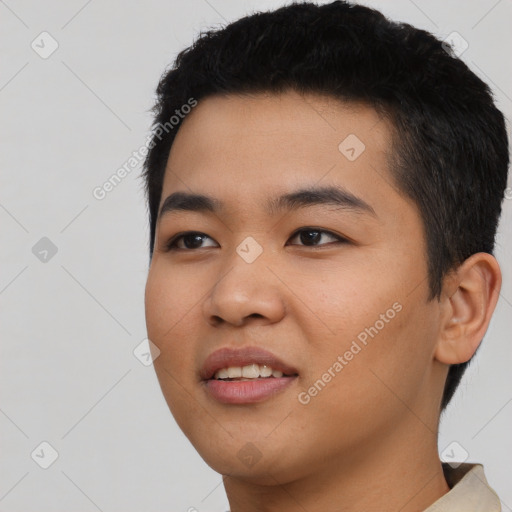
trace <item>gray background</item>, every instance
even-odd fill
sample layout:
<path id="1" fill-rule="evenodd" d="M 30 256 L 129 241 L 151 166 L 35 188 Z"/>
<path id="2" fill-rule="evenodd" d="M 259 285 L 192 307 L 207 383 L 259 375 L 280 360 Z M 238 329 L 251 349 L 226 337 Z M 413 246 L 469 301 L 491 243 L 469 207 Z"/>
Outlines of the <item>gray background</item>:
<path id="1" fill-rule="evenodd" d="M 0 0 L 2 60 L 0 83 L 2 185 L 0 191 L 0 313 L 1 317 L 0 418 L 1 444 L 0 511 L 185 511 L 193 506 L 199 511 L 221 511 L 228 508 L 220 476 L 207 467 L 177 427 L 164 402 L 152 366 L 145 366 L 132 353 L 145 337 L 143 293 L 148 264 L 146 211 L 139 165 L 101 201 L 94 198 L 93 190 L 111 177 L 147 139 L 155 85 L 178 51 L 192 42 L 199 30 L 216 26 L 254 11 L 283 5 L 284 1 L 209 0 L 126 2 L 119 0 L 26 1 Z M 441 424 L 440 451 L 484 463 L 489 481 L 501 497 L 504 511 L 512 511 L 512 488 L 510 479 L 512 406 L 511 346 L 512 286 L 512 193 L 510 189 L 499 230 L 497 256 L 505 278 L 501 296 L 483 347 L 475 359 Z M 470 44 L 461 58 L 494 89 L 498 104 L 509 120 L 512 109 L 512 77 L 510 66 L 512 0 L 464 1 L 366 1 L 392 17 L 426 29 L 444 38 L 455 30 Z M 39 465 L 51 462 L 51 449 L 39 444 L 45 440 L 59 453 L 56 461 L 46 470 Z M 45 59 L 55 39 L 58 49 Z"/>

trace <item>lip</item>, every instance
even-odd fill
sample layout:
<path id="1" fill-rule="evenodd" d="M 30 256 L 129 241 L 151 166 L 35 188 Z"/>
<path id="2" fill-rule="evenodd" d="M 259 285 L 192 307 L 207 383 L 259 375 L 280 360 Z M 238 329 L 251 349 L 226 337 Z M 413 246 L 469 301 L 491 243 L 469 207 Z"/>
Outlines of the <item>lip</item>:
<path id="1" fill-rule="evenodd" d="M 200 371 L 200 376 L 202 380 L 211 380 L 217 370 L 233 366 L 239 366 L 241 367 L 252 364 L 260 364 L 269 366 L 274 370 L 280 370 L 284 374 L 289 376 L 299 373 L 296 369 L 285 363 L 279 358 L 272 353 L 264 349 L 257 347 L 247 347 L 235 349 L 226 347 L 214 352 L 207 357 Z"/>
<path id="2" fill-rule="evenodd" d="M 217 350 L 207 357 L 200 372 L 201 377 L 210 396 L 220 402 L 228 404 L 247 404 L 261 402 L 267 399 L 286 388 L 297 379 L 298 373 L 296 369 L 286 363 L 270 352 L 257 347 L 246 347 L 239 349 L 225 348 Z M 244 366 L 255 363 L 270 366 L 274 370 L 280 370 L 285 376 L 277 378 L 273 377 L 242 381 L 238 380 L 230 381 L 217 380 L 213 378 L 216 371 L 220 369 L 232 366 Z"/>
<path id="3" fill-rule="evenodd" d="M 297 379 L 297 376 L 275 378 L 273 377 L 256 379 L 252 381 L 225 381 L 213 379 L 206 381 L 206 388 L 212 398 L 222 403 L 229 404 L 248 404 L 261 402 L 275 395 L 289 386 Z"/>

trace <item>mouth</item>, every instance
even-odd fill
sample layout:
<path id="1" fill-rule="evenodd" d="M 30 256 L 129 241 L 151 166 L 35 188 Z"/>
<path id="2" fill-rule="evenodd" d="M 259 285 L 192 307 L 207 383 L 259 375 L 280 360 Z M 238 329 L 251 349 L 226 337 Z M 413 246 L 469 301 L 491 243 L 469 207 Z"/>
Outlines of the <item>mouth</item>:
<path id="1" fill-rule="evenodd" d="M 263 401 L 284 390 L 298 378 L 297 370 L 284 362 L 272 353 L 257 347 L 246 347 L 241 349 L 224 348 L 212 353 L 206 360 L 200 372 L 201 378 L 210 397 L 220 402 L 230 404 L 249 404 Z"/>
<path id="2" fill-rule="evenodd" d="M 265 364 L 260 364 L 254 363 L 242 367 L 240 366 L 234 366 L 226 367 L 216 371 L 213 378 L 217 380 L 230 381 L 251 381 L 257 379 L 280 378 L 284 376 L 289 377 L 294 375 L 285 375 L 281 370 L 275 369 Z"/>

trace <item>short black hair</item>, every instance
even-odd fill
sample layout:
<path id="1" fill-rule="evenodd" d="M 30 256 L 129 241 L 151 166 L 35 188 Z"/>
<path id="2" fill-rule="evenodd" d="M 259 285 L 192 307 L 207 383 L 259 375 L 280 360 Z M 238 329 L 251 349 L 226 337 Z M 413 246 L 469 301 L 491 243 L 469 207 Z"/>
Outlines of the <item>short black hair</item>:
<path id="1" fill-rule="evenodd" d="M 491 90 L 454 53 L 447 45 L 428 32 L 404 23 L 393 22 L 374 9 L 342 1 L 327 4 L 293 3 L 273 11 L 253 13 L 221 28 L 202 32 L 192 45 L 180 52 L 171 68 L 164 73 L 158 85 L 153 132 L 143 170 L 150 218 L 150 257 L 152 257 L 157 217 L 166 165 L 172 144 L 183 118 L 176 116 L 184 106 L 212 95 L 245 94 L 263 92 L 277 93 L 293 90 L 303 94 L 318 93 L 344 101 L 367 104 L 389 118 L 394 128 L 390 167 L 397 188 L 417 204 L 425 230 L 430 300 L 440 299 L 443 277 L 477 251 L 492 254 L 506 184 L 509 160 L 507 136 L 504 117 L 494 104 Z M 450 366 L 442 400 L 442 410 L 448 404 L 467 366 L 466 362 Z"/>

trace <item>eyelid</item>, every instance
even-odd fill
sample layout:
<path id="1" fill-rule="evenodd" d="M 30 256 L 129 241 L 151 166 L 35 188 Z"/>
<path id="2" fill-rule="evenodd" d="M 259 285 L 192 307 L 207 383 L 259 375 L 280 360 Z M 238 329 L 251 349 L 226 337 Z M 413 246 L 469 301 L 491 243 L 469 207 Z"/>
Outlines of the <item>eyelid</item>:
<path id="1" fill-rule="evenodd" d="M 312 226 L 305 226 L 297 229 L 289 238 L 290 239 L 295 238 L 300 232 L 305 231 L 316 231 L 320 233 L 329 235 L 334 238 L 341 243 L 352 243 L 351 240 L 330 230 L 318 227 Z M 298 245 L 299 247 L 320 248 L 330 244 L 320 244 L 322 245 L 314 246 Z M 296 243 L 291 245 L 297 245 Z"/>
<path id="2" fill-rule="evenodd" d="M 198 249 L 185 249 L 173 247 L 178 240 L 186 236 L 191 235 L 201 235 L 210 238 L 211 240 L 215 240 L 205 233 L 198 231 L 190 231 L 186 231 L 180 232 L 171 237 L 168 241 L 165 242 L 164 247 L 165 252 L 169 252 L 175 250 L 180 250 L 190 252 L 196 251 Z"/>
<path id="3" fill-rule="evenodd" d="M 204 232 L 196 231 L 184 231 L 178 233 L 171 237 L 169 241 L 165 242 L 164 248 L 165 252 L 177 251 L 193 252 L 206 247 L 201 247 L 197 249 L 186 249 L 174 247 L 177 241 L 188 235 L 199 235 L 215 240 Z M 337 234 L 329 230 L 313 226 L 304 226 L 295 230 L 288 239 L 289 240 L 294 238 L 304 231 L 316 231 L 322 234 L 326 234 L 335 239 L 339 243 L 348 244 L 355 243 L 348 238 Z M 298 244 L 289 244 L 294 246 L 310 248 L 312 249 L 321 248 L 330 244 L 331 243 L 325 243 L 323 244 L 310 246 Z"/>

